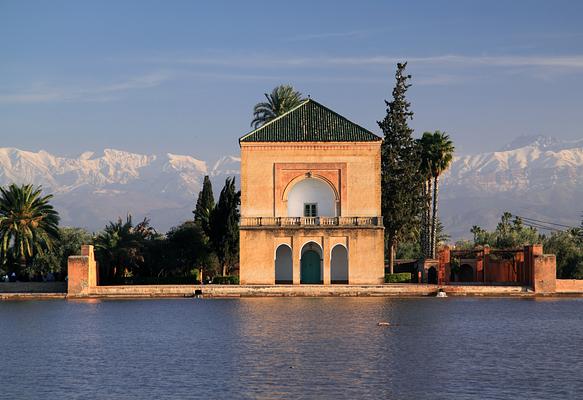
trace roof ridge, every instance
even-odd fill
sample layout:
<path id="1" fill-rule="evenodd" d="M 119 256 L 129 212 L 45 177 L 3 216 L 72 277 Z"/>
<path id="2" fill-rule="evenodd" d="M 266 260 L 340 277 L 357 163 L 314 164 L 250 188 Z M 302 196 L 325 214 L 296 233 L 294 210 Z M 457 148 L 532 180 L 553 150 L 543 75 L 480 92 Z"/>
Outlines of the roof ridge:
<path id="1" fill-rule="evenodd" d="M 358 124 L 352 121 L 340 114 L 326 106 L 310 98 L 308 100 L 323 108 L 332 113 L 336 116 L 351 124 L 355 125 L 361 129 L 370 133 L 374 135 L 375 136 L 379 136 Z"/>
<path id="2" fill-rule="evenodd" d="M 292 109 L 239 138 L 239 142 L 358 142 L 381 141 L 381 137 L 327 107 L 313 99 L 309 98 Z"/>

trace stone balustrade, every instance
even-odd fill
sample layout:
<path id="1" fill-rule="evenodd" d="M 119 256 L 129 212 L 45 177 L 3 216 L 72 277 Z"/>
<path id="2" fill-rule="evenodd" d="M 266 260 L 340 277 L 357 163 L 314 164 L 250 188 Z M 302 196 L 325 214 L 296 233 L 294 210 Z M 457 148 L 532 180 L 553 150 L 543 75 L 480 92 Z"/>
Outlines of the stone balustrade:
<path id="1" fill-rule="evenodd" d="M 354 227 L 358 226 L 367 227 L 379 227 L 383 226 L 383 221 L 381 216 L 376 216 L 372 217 L 367 217 L 242 217 L 240 223 L 240 227 L 284 227 L 288 228 L 299 227 Z"/>

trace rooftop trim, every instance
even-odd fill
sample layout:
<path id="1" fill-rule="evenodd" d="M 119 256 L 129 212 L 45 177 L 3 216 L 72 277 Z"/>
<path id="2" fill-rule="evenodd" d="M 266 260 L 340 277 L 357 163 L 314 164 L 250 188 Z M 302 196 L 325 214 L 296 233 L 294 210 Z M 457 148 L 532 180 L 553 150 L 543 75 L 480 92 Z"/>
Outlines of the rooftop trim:
<path id="1" fill-rule="evenodd" d="M 360 142 L 381 141 L 381 138 L 368 130 L 352 122 L 330 109 L 311 99 L 307 99 L 295 108 L 241 137 L 238 142 Z"/>

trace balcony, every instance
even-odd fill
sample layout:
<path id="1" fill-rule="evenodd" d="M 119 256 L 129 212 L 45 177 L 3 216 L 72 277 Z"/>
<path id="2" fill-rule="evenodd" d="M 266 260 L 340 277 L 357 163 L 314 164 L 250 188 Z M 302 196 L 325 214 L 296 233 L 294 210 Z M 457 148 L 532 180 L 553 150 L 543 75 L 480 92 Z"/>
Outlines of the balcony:
<path id="1" fill-rule="evenodd" d="M 242 217 L 240 223 L 240 228 L 319 228 L 330 228 L 339 227 L 343 228 L 358 227 L 383 227 L 383 221 L 381 216 L 373 217 Z"/>

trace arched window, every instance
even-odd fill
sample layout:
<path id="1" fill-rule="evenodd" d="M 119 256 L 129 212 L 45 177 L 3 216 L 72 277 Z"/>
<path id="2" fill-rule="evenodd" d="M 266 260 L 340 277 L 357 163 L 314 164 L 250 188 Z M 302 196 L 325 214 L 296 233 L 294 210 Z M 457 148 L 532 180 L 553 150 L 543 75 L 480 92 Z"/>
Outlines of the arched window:
<path id="1" fill-rule="evenodd" d="M 349 284 L 348 271 L 348 253 L 346 248 L 342 245 L 337 245 L 332 249 L 331 256 L 331 260 L 330 267 L 331 271 L 330 275 L 332 284 Z"/>
<path id="2" fill-rule="evenodd" d="M 322 258 L 322 248 L 316 242 L 309 242 L 302 247 L 300 265 L 300 283 L 305 284 L 323 284 Z"/>
<path id="3" fill-rule="evenodd" d="M 275 284 L 289 284 L 293 283 L 293 276 L 292 253 L 291 248 L 287 245 L 283 244 L 278 247 L 276 251 L 275 262 Z"/>
<path id="4" fill-rule="evenodd" d="M 288 217 L 314 217 L 318 216 L 331 217 L 337 216 L 336 196 L 334 191 L 330 185 L 321 179 L 313 178 L 306 178 L 295 184 L 291 189 L 288 196 Z"/>

